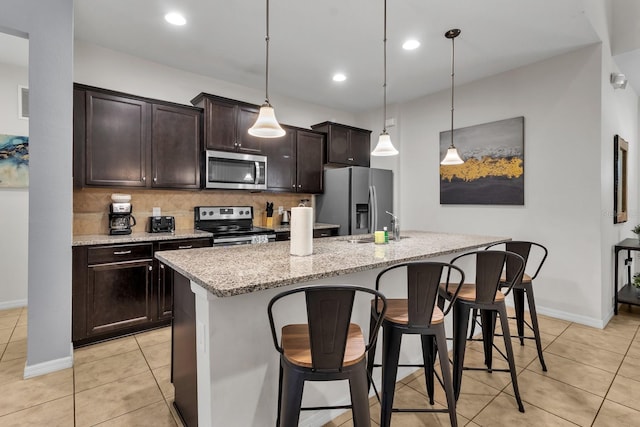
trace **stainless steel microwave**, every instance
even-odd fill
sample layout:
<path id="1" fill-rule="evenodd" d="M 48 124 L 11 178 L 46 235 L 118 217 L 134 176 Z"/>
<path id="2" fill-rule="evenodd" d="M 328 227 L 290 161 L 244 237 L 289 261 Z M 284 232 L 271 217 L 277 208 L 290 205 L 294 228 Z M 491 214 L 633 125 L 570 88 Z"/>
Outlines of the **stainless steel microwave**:
<path id="1" fill-rule="evenodd" d="M 206 150 L 205 173 L 205 188 L 230 189 L 239 189 L 262 190 L 266 189 L 267 163 L 267 156 L 246 154 L 229 152 Z"/>

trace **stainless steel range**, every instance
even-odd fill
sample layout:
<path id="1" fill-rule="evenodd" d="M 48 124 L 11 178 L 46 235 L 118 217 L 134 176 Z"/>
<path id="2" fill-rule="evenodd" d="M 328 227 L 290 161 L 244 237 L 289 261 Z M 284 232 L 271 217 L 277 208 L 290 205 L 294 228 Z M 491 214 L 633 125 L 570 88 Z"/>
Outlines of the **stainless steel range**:
<path id="1" fill-rule="evenodd" d="M 249 206 L 200 206 L 194 208 L 194 225 L 197 230 L 207 231 L 213 233 L 213 246 L 264 243 L 275 241 L 276 236 L 274 230 L 266 228 L 253 226 L 253 208 Z"/>

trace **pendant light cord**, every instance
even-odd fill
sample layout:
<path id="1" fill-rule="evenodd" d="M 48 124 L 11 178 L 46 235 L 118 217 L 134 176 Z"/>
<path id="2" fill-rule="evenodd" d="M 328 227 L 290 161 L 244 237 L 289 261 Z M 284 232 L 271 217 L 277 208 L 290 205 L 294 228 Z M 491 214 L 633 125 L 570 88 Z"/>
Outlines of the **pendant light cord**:
<path id="1" fill-rule="evenodd" d="M 270 41 L 269 32 L 269 0 L 266 0 L 266 35 L 265 39 L 266 43 L 266 58 L 265 65 L 266 63 L 265 82 L 265 104 L 270 105 L 269 100 L 268 90 L 269 76 L 269 39 Z"/>
<path id="2" fill-rule="evenodd" d="M 451 144 L 450 148 L 455 148 L 453 140 L 454 120 L 454 78 L 455 74 L 454 70 L 455 46 L 455 36 L 451 38 L 452 44 L 451 72 L 451 136 Z"/>
<path id="3" fill-rule="evenodd" d="M 383 130 L 383 134 L 386 134 L 386 113 L 387 103 L 386 99 L 387 77 L 387 0 L 384 0 L 384 31 L 383 44 L 384 48 L 383 61 L 384 61 L 383 74 L 384 79 L 383 86 Z"/>

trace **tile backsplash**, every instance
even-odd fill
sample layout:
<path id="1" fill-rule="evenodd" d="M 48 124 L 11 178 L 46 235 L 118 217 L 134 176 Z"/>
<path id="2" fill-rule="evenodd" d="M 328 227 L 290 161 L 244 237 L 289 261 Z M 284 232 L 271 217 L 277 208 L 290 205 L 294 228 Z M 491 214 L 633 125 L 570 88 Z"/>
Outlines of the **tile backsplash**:
<path id="1" fill-rule="evenodd" d="M 193 206 L 214 206 L 218 205 L 241 206 L 253 206 L 254 214 L 254 225 L 262 225 L 267 201 L 274 203 L 274 226 L 279 225 L 281 217 L 278 213 L 278 207 L 282 206 L 287 210 L 298 205 L 301 199 L 310 199 L 306 206 L 313 206 L 314 200 L 313 195 L 293 193 L 269 193 L 265 192 L 253 193 L 246 191 L 225 191 L 205 190 L 197 191 L 126 189 L 96 188 L 74 189 L 73 204 L 73 235 L 100 234 L 108 234 L 109 208 L 112 193 L 123 193 L 130 194 L 133 208 L 133 215 L 137 221 L 137 225 L 133 228 L 134 232 L 143 232 L 148 224 L 148 219 L 152 214 L 153 207 L 160 207 L 162 215 L 175 217 L 176 229 L 185 230 L 193 229 L 194 223 Z"/>

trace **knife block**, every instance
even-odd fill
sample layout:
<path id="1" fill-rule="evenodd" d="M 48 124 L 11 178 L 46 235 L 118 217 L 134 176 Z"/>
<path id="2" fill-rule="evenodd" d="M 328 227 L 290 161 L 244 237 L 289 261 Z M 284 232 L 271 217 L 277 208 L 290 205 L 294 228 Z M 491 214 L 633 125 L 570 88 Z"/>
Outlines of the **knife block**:
<path id="1" fill-rule="evenodd" d="M 262 225 L 263 226 L 269 228 L 273 227 L 274 226 L 273 217 L 267 217 L 267 214 L 265 210 L 262 214 L 262 219 L 261 217 Z"/>

